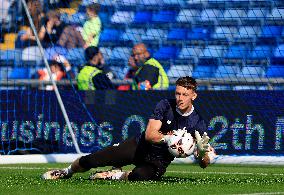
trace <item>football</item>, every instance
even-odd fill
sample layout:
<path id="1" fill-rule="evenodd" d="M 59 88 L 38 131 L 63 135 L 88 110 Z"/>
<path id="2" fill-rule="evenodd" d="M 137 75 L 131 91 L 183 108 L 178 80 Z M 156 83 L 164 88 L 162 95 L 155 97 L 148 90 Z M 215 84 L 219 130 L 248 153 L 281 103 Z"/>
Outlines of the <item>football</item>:
<path id="1" fill-rule="evenodd" d="M 186 132 L 181 135 L 172 134 L 170 141 L 168 143 L 168 149 L 170 153 L 174 156 L 178 158 L 185 158 L 193 154 L 195 146 L 195 142 L 191 134 Z"/>

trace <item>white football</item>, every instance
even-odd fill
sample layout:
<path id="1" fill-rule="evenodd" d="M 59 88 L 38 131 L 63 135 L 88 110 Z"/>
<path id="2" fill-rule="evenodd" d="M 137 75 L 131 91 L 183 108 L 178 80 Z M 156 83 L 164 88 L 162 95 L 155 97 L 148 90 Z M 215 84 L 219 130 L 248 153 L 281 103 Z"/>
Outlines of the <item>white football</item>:
<path id="1" fill-rule="evenodd" d="M 170 153 L 174 156 L 178 158 L 185 158 L 193 154 L 195 147 L 195 142 L 191 134 L 186 132 L 187 133 L 183 133 L 183 135 L 179 135 L 173 134 L 170 139 L 168 143 L 168 149 Z"/>

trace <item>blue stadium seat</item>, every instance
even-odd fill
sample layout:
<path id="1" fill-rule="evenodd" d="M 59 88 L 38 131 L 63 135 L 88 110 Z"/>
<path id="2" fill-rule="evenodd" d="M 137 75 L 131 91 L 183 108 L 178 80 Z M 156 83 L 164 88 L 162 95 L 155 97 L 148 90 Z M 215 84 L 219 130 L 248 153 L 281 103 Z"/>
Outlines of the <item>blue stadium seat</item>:
<path id="1" fill-rule="evenodd" d="M 120 64 L 125 64 L 128 60 L 130 56 L 131 52 L 131 48 L 127 47 L 116 47 L 112 50 L 110 58 L 111 61 L 115 61 L 115 63 L 120 62 L 122 63 Z"/>
<path id="2" fill-rule="evenodd" d="M 139 0 L 119 0 L 117 3 L 118 5 L 122 7 L 129 6 L 136 6 L 139 2 Z"/>
<path id="3" fill-rule="evenodd" d="M 185 28 L 175 28 L 171 29 L 168 33 L 167 38 L 169 40 L 183 40 L 187 39 L 187 29 Z"/>
<path id="4" fill-rule="evenodd" d="M 56 46 L 54 47 L 46 48 L 45 51 L 45 56 L 47 59 L 48 60 L 52 60 L 55 55 L 59 54 L 65 56 L 67 55 L 68 51 L 67 49 L 62 47 Z"/>
<path id="5" fill-rule="evenodd" d="M 201 47 L 197 47 L 187 46 L 188 47 L 183 47 L 179 53 L 178 58 L 178 60 L 188 61 L 188 63 L 197 63 L 198 58 L 202 50 Z M 190 62 L 190 59 L 192 59 L 192 62 Z"/>
<path id="6" fill-rule="evenodd" d="M 216 45 L 208 45 L 201 53 L 199 56 L 199 58 L 214 58 L 221 59 L 223 56 L 225 49 L 225 47 L 224 46 Z"/>
<path id="7" fill-rule="evenodd" d="M 108 60 L 109 60 L 112 53 L 112 49 L 107 47 L 100 47 L 100 50 L 106 62 L 108 62 Z"/>
<path id="8" fill-rule="evenodd" d="M 126 11 L 116 11 L 113 15 L 110 20 L 112 23 L 119 24 L 128 24 L 133 22 L 134 18 L 134 12 Z"/>
<path id="9" fill-rule="evenodd" d="M 128 68 L 129 67 L 118 66 L 120 65 L 116 66 L 118 65 L 112 65 L 109 67 L 110 69 L 114 74 L 117 78 L 118 79 L 119 79 L 123 80 L 127 72 Z"/>
<path id="10" fill-rule="evenodd" d="M 284 27 L 281 26 L 265 26 L 262 28 L 261 37 L 266 38 L 271 38 L 280 37 L 282 32 L 282 28 Z"/>
<path id="11" fill-rule="evenodd" d="M 167 24 L 175 22 L 176 16 L 177 16 L 177 12 L 176 11 L 168 10 L 163 10 L 153 14 L 152 18 L 152 22 L 154 23 L 163 24 Z"/>
<path id="12" fill-rule="evenodd" d="M 200 11 L 193 9 L 181 9 L 176 18 L 176 21 L 179 23 L 191 23 L 197 19 L 198 16 L 199 18 Z"/>
<path id="13" fill-rule="evenodd" d="M 219 41 L 217 42 L 221 44 L 223 43 L 227 43 L 226 42 L 230 43 L 237 34 L 237 28 L 235 27 L 220 26 L 219 28 L 218 26 L 212 36 L 212 37 L 215 41 Z"/>
<path id="14" fill-rule="evenodd" d="M 235 41 L 238 42 L 238 41 L 242 42 L 246 42 L 253 43 L 256 39 L 259 34 L 260 30 L 261 29 L 257 26 L 243 26 L 241 27 L 240 28 L 238 33 L 237 33 Z"/>
<path id="15" fill-rule="evenodd" d="M 153 0 L 155 1 L 151 0 L 138 0 L 138 4 L 140 5 L 156 8 L 162 6 L 164 2 L 162 1 L 164 0 Z"/>
<path id="16" fill-rule="evenodd" d="M 199 18 L 197 20 L 198 23 L 206 24 L 207 25 L 211 24 L 212 25 L 216 24 L 217 20 L 220 18 L 221 10 L 217 9 L 206 9 L 202 11 Z"/>
<path id="17" fill-rule="evenodd" d="M 244 66 L 241 70 L 241 71 L 238 75 L 237 73 L 237 77 L 252 78 L 260 78 L 264 76 L 265 75 L 265 71 L 263 67 L 261 66 Z"/>
<path id="18" fill-rule="evenodd" d="M 248 58 L 256 59 L 260 59 L 269 58 L 273 55 L 273 49 L 269 46 L 266 45 L 262 46 L 258 46 L 253 49 L 251 53 L 248 54 Z"/>
<path id="19" fill-rule="evenodd" d="M 176 47 L 172 46 L 166 46 L 159 48 L 159 50 L 158 51 L 154 53 L 154 58 L 156 58 L 158 60 L 165 60 L 176 59 L 178 53 L 178 49 Z"/>
<path id="20" fill-rule="evenodd" d="M 100 42 L 101 46 L 114 46 L 119 45 L 119 41 L 117 40 L 120 40 L 121 32 L 120 30 L 111 28 L 105 28 L 101 34 L 100 37 Z"/>
<path id="21" fill-rule="evenodd" d="M 272 65 L 268 67 L 266 72 L 266 76 L 269 77 L 273 77 L 284 78 L 284 66 L 282 65 Z"/>
<path id="22" fill-rule="evenodd" d="M 270 24 L 278 24 L 282 25 L 284 24 L 283 20 L 284 16 L 284 8 L 276 7 L 272 10 L 271 14 L 268 15 L 267 20 L 269 21 L 266 21 Z"/>
<path id="23" fill-rule="evenodd" d="M 132 41 L 134 43 L 138 43 L 142 41 L 141 36 L 142 38 L 143 33 L 144 35 L 145 33 L 144 29 L 137 29 L 127 28 L 125 32 L 122 34 L 121 39 L 121 40 L 126 41 Z"/>
<path id="24" fill-rule="evenodd" d="M 180 77 L 188 76 L 192 76 L 193 68 L 193 66 L 191 65 L 172 65 L 171 67 L 170 65 L 170 69 L 167 72 L 168 77 L 171 79 L 176 79 Z"/>
<path id="25" fill-rule="evenodd" d="M 243 45 L 234 45 L 229 47 L 227 52 L 225 53 L 224 58 L 235 59 L 242 59 L 246 58 L 248 53 L 250 50 L 247 46 Z"/>
<path id="26" fill-rule="evenodd" d="M 195 78 L 211 78 L 215 76 L 216 66 L 212 65 L 203 65 L 201 64 L 197 66 L 194 68 L 193 75 L 191 75 Z"/>
<path id="27" fill-rule="evenodd" d="M 281 45 L 280 45 L 275 49 L 274 53 L 274 57 L 280 58 L 284 58 L 284 44 Z"/>
<path id="28" fill-rule="evenodd" d="M 70 24 L 74 24 L 78 25 L 83 26 L 84 24 L 87 20 L 87 15 L 84 13 L 78 12 L 74 14 L 69 17 L 69 22 Z"/>
<path id="29" fill-rule="evenodd" d="M 196 28 L 192 28 L 188 33 L 187 38 L 189 40 L 208 40 L 210 38 L 210 34 L 211 32 L 209 28 L 199 27 L 194 27 Z"/>
<path id="30" fill-rule="evenodd" d="M 141 24 L 141 25 L 149 23 L 152 21 L 152 12 L 150 11 L 137 11 L 135 14 L 133 22 L 135 24 Z"/>
<path id="31" fill-rule="evenodd" d="M 42 57 L 40 52 L 39 47 L 35 46 L 31 46 L 33 47 L 28 47 L 24 49 L 23 48 L 22 55 L 22 60 L 25 64 L 27 61 L 27 63 L 31 62 L 35 64 L 39 64 L 41 63 L 43 58 Z"/>
<path id="32" fill-rule="evenodd" d="M 0 56 L 1 64 L 8 65 L 17 66 L 21 64 L 22 58 L 22 53 L 20 49 L 17 49 L 13 50 L 0 50 Z"/>
<path id="33" fill-rule="evenodd" d="M 100 19 L 103 24 L 105 24 L 109 23 L 110 18 L 112 14 L 113 13 L 111 13 L 107 11 L 100 11 L 99 14 Z"/>
<path id="34" fill-rule="evenodd" d="M 68 49 L 68 52 L 66 56 L 67 60 L 71 63 L 75 65 L 81 65 L 85 63 L 84 50 L 83 48 L 71 48 L 73 49 Z"/>
<path id="35" fill-rule="evenodd" d="M 232 9 L 228 9 L 224 11 L 224 12 L 219 20 L 219 24 L 225 25 L 228 24 L 233 25 L 231 24 L 235 25 L 239 25 L 241 21 L 246 15 L 246 11 L 243 9 L 238 9 L 230 8 Z"/>
<path id="36" fill-rule="evenodd" d="M 220 65 L 219 67 L 218 65 L 215 75 L 215 77 L 220 78 L 235 78 L 238 73 L 239 75 L 240 71 L 240 67 L 237 65 Z"/>
<path id="37" fill-rule="evenodd" d="M 8 79 L 29 79 L 30 77 L 30 72 L 29 68 L 19 67 L 15 68 L 13 68 L 11 72 L 8 73 Z"/>
<path id="38" fill-rule="evenodd" d="M 268 14 L 268 9 L 264 7 L 260 8 L 253 8 L 248 11 L 247 15 L 243 20 L 243 24 L 245 23 L 249 24 L 258 23 L 262 23 L 267 16 Z"/>
<path id="39" fill-rule="evenodd" d="M 167 32 L 166 30 L 160 29 L 154 29 L 151 28 L 147 30 L 146 33 L 141 36 L 141 38 L 145 44 L 146 43 L 149 47 L 150 46 L 154 49 L 156 47 L 165 39 Z"/>
<path id="40" fill-rule="evenodd" d="M 185 1 L 183 0 L 163 0 L 163 5 L 166 6 L 170 6 L 181 7 L 185 6 Z"/>

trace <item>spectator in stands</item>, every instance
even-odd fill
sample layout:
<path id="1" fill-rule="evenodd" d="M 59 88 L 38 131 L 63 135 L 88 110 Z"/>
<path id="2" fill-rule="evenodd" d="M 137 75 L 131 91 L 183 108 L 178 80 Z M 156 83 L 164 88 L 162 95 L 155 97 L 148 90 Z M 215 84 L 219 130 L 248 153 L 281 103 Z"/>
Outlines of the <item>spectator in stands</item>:
<path id="1" fill-rule="evenodd" d="M 69 25 L 71 26 L 66 26 L 63 31 L 59 39 L 58 43 L 59 45 L 68 49 L 75 48 L 83 48 L 85 45 L 85 43 L 81 34 L 76 26 L 73 26 Z"/>
<path id="2" fill-rule="evenodd" d="M 133 56 L 130 56 L 128 62 L 129 69 L 128 70 L 124 78 L 124 80 L 126 80 L 133 79 L 135 76 L 137 69 L 138 71 L 138 67 L 135 63 Z M 125 90 L 130 90 L 131 86 L 129 85 L 120 85 L 118 88 L 118 90 L 127 91 Z"/>
<path id="3" fill-rule="evenodd" d="M 98 15 L 98 13 L 100 9 L 100 4 L 96 3 L 92 3 L 88 5 L 87 4 L 86 11 L 89 18 L 88 21 L 86 21 L 83 27 L 83 31 L 82 34 L 83 38 L 85 41 L 85 48 L 92 46 L 98 47 L 98 44 L 101 31 L 101 25 L 102 27 L 101 21 Z"/>
<path id="4" fill-rule="evenodd" d="M 164 69 L 160 63 L 157 60 L 150 56 L 150 54 L 146 47 L 144 43 L 139 43 L 134 46 L 132 50 L 132 55 L 134 59 L 135 65 L 139 67 L 135 74 L 134 79 L 132 86 L 132 89 L 137 90 L 147 90 L 152 89 L 156 90 L 161 89 L 167 89 L 169 86 L 169 80 L 167 75 Z"/>
<path id="5" fill-rule="evenodd" d="M 43 11 L 43 9 L 40 0 L 29 0 L 27 3 L 28 8 L 32 18 L 36 30 L 39 34 L 39 32 L 42 26 L 42 20 L 44 20 L 45 14 Z M 18 38 L 16 41 L 16 48 L 23 48 L 37 45 L 35 36 L 34 35 L 33 31 L 29 26 L 24 33 L 20 35 L 20 41 Z"/>
<path id="6" fill-rule="evenodd" d="M 85 57 L 88 62 L 86 63 L 77 76 L 77 82 L 79 91 L 80 90 L 99 90 L 114 89 L 114 88 L 110 80 L 106 75 L 101 68 L 102 56 L 100 52 L 98 47 L 93 46 L 89 47 L 85 50 Z"/>

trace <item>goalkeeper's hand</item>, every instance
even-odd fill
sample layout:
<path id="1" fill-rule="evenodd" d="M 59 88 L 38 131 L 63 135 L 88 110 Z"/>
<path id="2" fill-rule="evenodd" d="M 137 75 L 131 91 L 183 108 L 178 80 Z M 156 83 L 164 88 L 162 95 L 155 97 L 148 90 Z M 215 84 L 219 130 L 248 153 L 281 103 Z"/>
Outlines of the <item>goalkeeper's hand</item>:
<path id="1" fill-rule="evenodd" d="M 205 156 L 206 152 L 209 152 L 209 146 L 210 148 L 209 142 L 208 144 L 210 138 L 209 137 L 206 132 L 204 133 L 202 137 L 200 135 L 198 131 L 195 131 L 195 135 L 197 148 L 198 149 L 199 157 L 203 158 Z"/>

